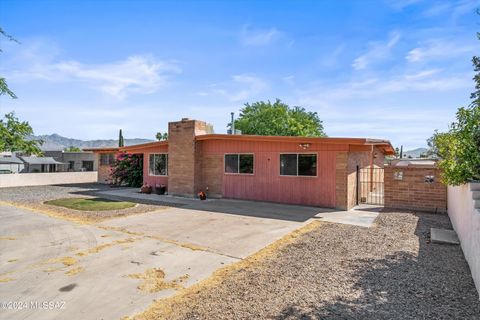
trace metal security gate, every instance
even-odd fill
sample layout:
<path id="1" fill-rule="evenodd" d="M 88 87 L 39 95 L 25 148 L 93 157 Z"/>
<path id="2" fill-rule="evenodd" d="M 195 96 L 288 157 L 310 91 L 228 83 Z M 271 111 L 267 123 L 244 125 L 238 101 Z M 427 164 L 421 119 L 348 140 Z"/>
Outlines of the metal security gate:
<path id="1" fill-rule="evenodd" d="M 357 165 L 357 186 L 356 191 L 357 205 L 361 204 L 384 205 L 384 169 L 377 167 L 373 167 L 359 168 Z"/>

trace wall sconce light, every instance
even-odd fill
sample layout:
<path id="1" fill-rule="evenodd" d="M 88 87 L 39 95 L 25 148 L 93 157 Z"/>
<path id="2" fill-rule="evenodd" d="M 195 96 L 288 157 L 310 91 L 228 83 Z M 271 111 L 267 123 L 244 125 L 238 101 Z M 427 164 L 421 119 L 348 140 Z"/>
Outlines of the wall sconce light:
<path id="1" fill-rule="evenodd" d="M 305 150 L 306 149 L 310 147 L 310 143 L 302 143 L 298 145 L 300 146 L 300 147 Z"/>

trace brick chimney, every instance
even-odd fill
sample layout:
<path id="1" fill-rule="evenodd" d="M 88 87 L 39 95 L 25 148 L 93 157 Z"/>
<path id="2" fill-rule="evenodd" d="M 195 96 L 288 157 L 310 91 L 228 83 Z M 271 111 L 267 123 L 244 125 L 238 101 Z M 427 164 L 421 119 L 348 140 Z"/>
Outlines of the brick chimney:
<path id="1" fill-rule="evenodd" d="M 209 128 L 205 121 L 191 120 L 183 117 L 181 121 L 171 122 L 168 125 L 168 194 L 189 197 L 194 197 L 201 178 L 201 150 L 200 145 L 197 146 L 194 139 L 196 135 L 202 135 L 207 133 Z"/>

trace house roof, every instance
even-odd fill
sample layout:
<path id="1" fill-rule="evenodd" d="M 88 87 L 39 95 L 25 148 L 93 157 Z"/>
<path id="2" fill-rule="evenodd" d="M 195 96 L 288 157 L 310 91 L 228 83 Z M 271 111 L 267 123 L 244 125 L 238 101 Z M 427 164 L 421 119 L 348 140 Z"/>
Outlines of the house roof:
<path id="1" fill-rule="evenodd" d="M 15 156 L 0 156 L 0 164 L 23 164 L 23 161 L 17 157 Z"/>
<path id="2" fill-rule="evenodd" d="M 103 152 L 116 152 L 120 149 L 117 147 L 101 147 L 97 148 L 85 148 L 81 150 L 86 151 L 88 151 L 100 153 Z"/>
<path id="3" fill-rule="evenodd" d="M 390 166 L 395 167 L 428 167 L 426 168 L 436 167 L 437 160 L 427 159 L 396 159 L 392 161 L 391 160 Z"/>
<path id="4" fill-rule="evenodd" d="M 211 140 L 226 140 L 249 141 L 287 142 L 302 143 L 319 143 L 338 144 L 361 145 L 368 145 L 377 146 L 381 148 L 386 155 L 394 155 L 395 151 L 389 140 L 378 139 L 358 138 L 317 137 L 280 136 L 243 135 L 215 134 L 207 134 L 203 135 L 199 135 L 194 138 L 198 141 Z M 157 141 L 123 147 L 109 148 L 92 148 L 84 149 L 84 151 L 91 151 L 99 153 L 106 152 L 113 152 L 134 150 L 151 147 L 168 145 L 168 141 Z"/>
<path id="5" fill-rule="evenodd" d="M 29 157 L 21 156 L 20 158 L 26 163 L 32 165 L 51 164 L 64 164 L 61 162 L 59 162 L 54 159 L 55 158 L 49 157 Z"/>
<path id="6" fill-rule="evenodd" d="M 315 143 L 338 144 L 361 145 L 371 145 L 380 147 L 386 155 L 394 155 L 395 151 L 389 140 L 362 138 L 350 138 L 328 137 L 311 137 L 289 136 L 271 136 L 249 135 L 210 134 L 200 135 L 195 137 L 196 140 L 226 140 L 249 141 L 287 142 L 300 143 Z"/>
<path id="7" fill-rule="evenodd" d="M 152 142 L 148 142 L 146 143 L 127 146 L 121 147 L 113 147 L 103 148 L 105 147 L 97 148 L 84 148 L 83 151 L 90 151 L 99 153 L 106 152 L 111 152 L 126 151 L 134 149 L 139 149 L 152 147 L 157 146 L 168 145 L 168 141 L 156 141 Z"/>

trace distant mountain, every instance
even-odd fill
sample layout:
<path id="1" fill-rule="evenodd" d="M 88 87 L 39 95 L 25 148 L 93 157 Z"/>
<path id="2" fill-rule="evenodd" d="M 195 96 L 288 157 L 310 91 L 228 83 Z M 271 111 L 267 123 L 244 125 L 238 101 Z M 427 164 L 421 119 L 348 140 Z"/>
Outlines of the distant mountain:
<path id="1" fill-rule="evenodd" d="M 82 140 L 69 138 L 61 136 L 57 134 L 52 134 L 50 135 L 46 135 L 34 136 L 30 139 L 40 139 L 44 141 L 44 144 L 40 147 L 44 151 L 62 150 L 71 146 L 81 148 L 81 149 L 86 148 L 111 147 L 118 147 L 118 140 L 111 139 L 105 140 Z M 150 142 L 154 140 L 146 139 L 135 138 L 133 139 L 124 139 L 124 143 L 127 147 L 129 145 L 133 145 Z"/>
<path id="2" fill-rule="evenodd" d="M 411 150 L 402 152 L 404 153 L 404 158 L 408 158 L 410 156 L 413 158 L 419 158 L 421 154 L 422 154 L 429 150 L 426 148 L 418 148 Z"/>

